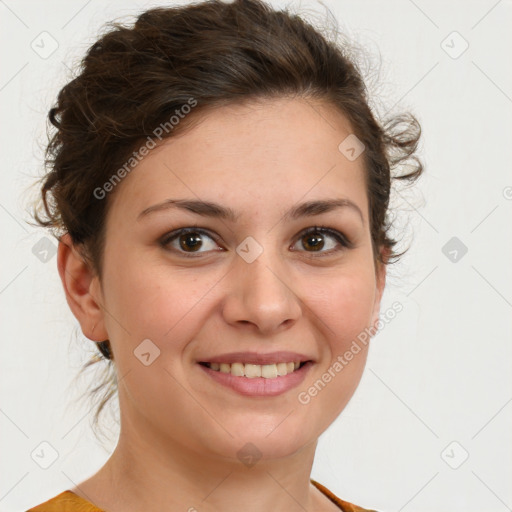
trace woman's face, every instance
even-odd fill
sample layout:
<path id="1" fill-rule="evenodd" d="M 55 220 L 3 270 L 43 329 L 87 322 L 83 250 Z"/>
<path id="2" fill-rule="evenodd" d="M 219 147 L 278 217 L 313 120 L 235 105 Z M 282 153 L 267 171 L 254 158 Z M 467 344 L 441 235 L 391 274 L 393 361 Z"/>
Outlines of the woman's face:
<path id="1" fill-rule="evenodd" d="M 353 340 L 377 321 L 384 282 L 384 270 L 377 280 L 373 260 L 362 156 L 355 158 L 337 148 L 351 132 L 349 123 L 332 108 L 308 101 L 283 99 L 215 109 L 189 131 L 154 148 L 114 190 L 107 220 L 101 289 L 97 280 L 91 289 L 102 305 L 103 323 L 111 343 L 117 368 L 123 429 L 166 440 L 210 456 L 239 457 L 251 442 L 264 458 L 290 455 L 317 439 L 348 403 L 360 381 L 367 355 L 367 346 L 359 341 L 359 351 L 354 350 Z M 267 362 L 263 377 L 252 379 L 218 372 L 199 363 Z M 307 202 L 348 200 L 350 206 L 300 208 Z M 274 376 L 290 369 L 289 361 L 311 361 L 295 374 Z M 223 370 L 259 372 L 261 368 L 234 365 Z M 331 231 L 303 233 L 316 225 Z M 175 233 L 180 228 L 192 228 L 189 234 Z M 234 218 L 217 214 L 229 210 Z M 344 355 L 352 349 L 350 361 Z"/>

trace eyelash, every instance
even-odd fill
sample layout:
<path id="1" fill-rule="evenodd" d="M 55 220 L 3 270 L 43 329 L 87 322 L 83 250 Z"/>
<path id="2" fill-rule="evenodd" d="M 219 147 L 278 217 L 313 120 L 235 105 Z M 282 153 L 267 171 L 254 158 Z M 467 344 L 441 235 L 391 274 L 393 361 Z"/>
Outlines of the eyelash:
<path id="1" fill-rule="evenodd" d="M 338 252 L 353 248 L 354 244 L 342 233 L 326 226 L 315 226 L 305 229 L 298 234 L 297 241 L 306 236 L 312 234 L 316 234 L 329 235 L 334 238 L 343 247 L 340 248 L 317 252 L 313 251 L 303 251 L 312 254 L 308 257 L 322 257 L 331 255 Z M 191 233 L 205 235 L 209 237 L 217 243 L 220 241 L 220 237 L 201 228 L 192 227 L 188 227 L 175 230 L 164 235 L 159 242 L 162 247 L 167 249 L 170 243 L 182 235 Z M 210 251 L 188 253 L 174 249 L 178 254 L 191 258 L 195 258 Z"/>

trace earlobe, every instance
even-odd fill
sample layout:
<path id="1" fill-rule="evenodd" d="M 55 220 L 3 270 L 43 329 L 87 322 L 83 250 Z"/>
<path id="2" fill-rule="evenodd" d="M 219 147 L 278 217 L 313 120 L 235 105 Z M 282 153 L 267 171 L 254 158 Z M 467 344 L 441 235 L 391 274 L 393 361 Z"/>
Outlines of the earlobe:
<path id="1" fill-rule="evenodd" d="M 83 334 L 93 341 L 103 341 L 109 338 L 105 328 L 102 301 L 102 297 L 93 296 L 98 293 L 98 289 L 95 285 L 98 278 L 74 245 L 69 234 L 65 233 L 59 240 L 57 259 L 58 270 L 62 282 L 68 305 L 80 324 Z"/>

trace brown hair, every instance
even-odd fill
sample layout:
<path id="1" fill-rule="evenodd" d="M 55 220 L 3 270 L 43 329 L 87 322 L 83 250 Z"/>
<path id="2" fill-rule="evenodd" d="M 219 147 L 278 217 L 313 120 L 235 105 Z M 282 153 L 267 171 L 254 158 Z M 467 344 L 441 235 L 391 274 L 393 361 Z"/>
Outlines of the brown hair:
<path id="1" fill-rule="evenodd" d="M 154 8 L 142 13 L 130 28 L 118 23 L 109 23 L 109 30 L 91 46 L 81 63 L 80 73 L 60 91 L 56 104 L 49 112 L 49 122 L 56 129 L 47 146 L 45 163 L 48 169 L 41 190 L 41 212 L 34 211 L 37 223 L 60 234 L 68 232 L 94 270 L 101 277 L 106 215 L 111 194 L 98 198 L 97 190 L 103 190 L 116 171 L 123 168 L 143 142 L 155 137 L 155 128 L 169 125 L 169 119 L 193 98 L 197 106 L 162 136 L 171 137 L 191 126 L 201 113 L 220 106 L 267 98 L 292 97 L 321 100 L 337 109 L 347 117 L 355 134 L 365 146 L 364 157 L 370 219 L 370 227 L 375 263 L 389 264 L 397 261 L 405 252 L 397 254 L 392 250 L 397 241 L 391 238 L 388 211 L 392 179 L 413 183 L 423 171 L 421 162 L 415 154 L 421 131 L 418 121 L 409 113 L 392 116 L 380 124 L 374 116 L 368 102 L 368 92 L 349 45 L 330 41 L 317 29 L 296 14 L 275 10 L 260 0 L 236 0 L 231 3 L 211 0 L 186 6 Z M 108 387 L 96 412 L 95 424 L 104 405 L 116 390 L 115 379 L 108 378 L 92 392 Z M 97 345 L 103 356 L 112 365 L 111 343 L 107 340 Z M 392 171 L 408 162 L 408 172 L 392 175 Z M 388 257 L 383 261 L 379 248 L 388 248 Z M 102 358 L 93 358 L 86 366 Z"/>

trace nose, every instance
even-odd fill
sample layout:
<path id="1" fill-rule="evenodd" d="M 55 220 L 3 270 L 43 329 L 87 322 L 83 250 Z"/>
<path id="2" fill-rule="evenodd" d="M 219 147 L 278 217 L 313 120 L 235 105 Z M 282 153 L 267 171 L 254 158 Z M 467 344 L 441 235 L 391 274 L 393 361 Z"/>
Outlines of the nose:
<path id="1" fill-rule="evenodd" d="M 271 258 L 265 251 L 254 261 L 250 264 L 237 256 L 232 264 L 236 267 L 227 275 L 228 285 L 223 306 L 223 315 L 226 322 L 238 328 L 243 327 L 256 333 L 260 333 L 264 335 L 275 334 L 281 330 L 289 328 L 300 318 L 302 310 L 300 299 L 293 290 L 291 278 L 284 265 L 280 264 L 278 257 Z"/>

